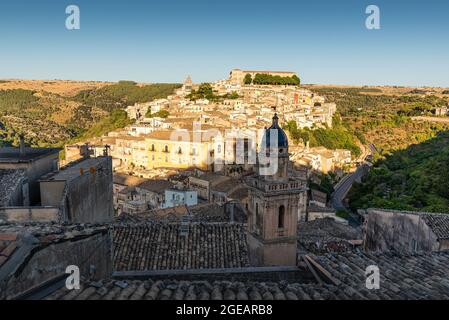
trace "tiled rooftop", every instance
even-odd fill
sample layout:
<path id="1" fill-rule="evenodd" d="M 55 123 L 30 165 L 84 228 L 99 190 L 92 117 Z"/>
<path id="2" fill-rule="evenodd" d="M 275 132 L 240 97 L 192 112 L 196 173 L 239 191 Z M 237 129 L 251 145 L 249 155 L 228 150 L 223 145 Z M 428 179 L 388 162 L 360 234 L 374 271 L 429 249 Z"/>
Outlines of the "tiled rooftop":
<path id="1" fill-rule="evenodd" d="M 187 205 L 152 210 L 144 213 L 130 214 L 123 213 L 115 219 L 118 223 L 141 223 L 153 221 L 179 222 L 183 216 L 191 214 L 191 222 L 229 222 L 230 220 L 229 214 L 225 213 L 223 208 L 217 204 L 213 203 L 203 203 L 193 206 L 185 206 Z"/>
<path id="2" fill-rule="evenodd" d="M 25 177 L 25 170 L 0 169 L 0 207 L 8 206 L 11 197 L 11 193 L 16 189 L 18 183 L 20 183 L 20 180 Z"/>
<path id="3" fill-rule="evenodd" d="M 299 283 L 283 281 L 273 282 L 237 281 L 196 281 L 168 280 L 107 280 L 82 284 L 81 290 L 68 291 L 64 288 L 56 291 L 46 298 L 50 300 L 55 299 L 72 300 L 76 299 L 103 300 L 227 300 L 353 300 L 372 300 L 449 299 L 449 252 L 407 256 L 400 256 L 390 253 L 371 255 L 359 253 L 336 254 L 312 257 L 333 280 L 333 284 L 329 282 L 315 283 Z M 366 287 L 365 268 L 373 263 L 380 267 L 380 289 L 370 291 Z"/>
<path id="4" fill-rule="evenodd" d="M 385 299 L 449 299 L 449 251 L 437 253 L 426 253 L 411 255 L 401 255 L 389 252 L 383 253 L 351 253 L 331 254 L 315 257 L 316 261 L 334 277 L 342 282 L 341 289 L 348 295 L 354 298 Z M 365 286 L 366 277 L 365 270 L 370 265 L 375 265 L 379 267 L 380 273 L 380 290 L 367 290 Z"/>
<path id="5" fill-rule="evenodd" d="M 58 290 L 45 299 L 52 300 L 163 300 L 281 300 L 306 300 L 336 298 L 331 292 L 337 289 L 332 286 L 326 286 L 322 287 L 314 284 L 300 284 L 296 283 L 290 284 L 282 282 L 268 282 L 264 283 L 256 282 L 242 282 L 220 281 L 208 282 L 210 281 L 192 281 L 160 280 L 156 281 L 149 280 L 145 281 L 107 281 L 100 283 L 89 283 L 82 286 L 81 290 L 76 290 L 69 292 L 66 288 Z"/>
<path id="6" fill-rule="evenodd" d="M 362 240 L 362 234 L 360 229 L 356 229 L 350 226 L 343 225 L 330 218 L 325 218 L 323 219 L 318 219 L 307 222 L 301 222 L 298 226 L 298 250 L 320 254 L 331 252 L 339 252 L 350 251 L 354 249 L 354 247 L 350 240 Z"/>
<path id="7" fill-rule="evenodd" d="M 67 225 L 61 225 L 53 223 L 27 222 L 28 223 L 6 222 L 0 222 L 0 268 L 12 255 L 21 245 L 21 238 L 32 236 L 36 239 L 36 246 L 48 244 L 54 242 L 62 241 L 93 234 L 100 231 L 104 231 L 108 229 L 108 226 L 102 225 L 79 224 Z"/>
<path id="8" fill-rule="evenodd" d="M 147 223 L 138 225 L 116 226 L 113 230 L 113 248 L 114 270 L 119 271 L 167 270 L 184 269 L 234 268 L 249 266 L 245 230 L 243 225 L 223 223 L 189 223 L 187 235 L 183 235 L 181 223 Z"/>
<path id="9" fill-rule="evenodd" d="M 439 239 L 449 239 L 449 214 L 432 214 L 428 213 L 430 214 L 425 214 L 424 213 L 423 218 L 425 222 L 431 229 Z"/>

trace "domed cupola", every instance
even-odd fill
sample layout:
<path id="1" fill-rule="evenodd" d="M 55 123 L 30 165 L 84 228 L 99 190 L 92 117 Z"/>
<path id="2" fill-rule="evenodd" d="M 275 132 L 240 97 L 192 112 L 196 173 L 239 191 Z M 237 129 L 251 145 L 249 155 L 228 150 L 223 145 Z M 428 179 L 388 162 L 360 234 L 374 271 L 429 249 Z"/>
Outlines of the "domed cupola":
<path id="1" fill-rule="evenodd" d="M 266 148 L 270 148 L 270 134 L 274 134 L 277 139 L 277 147 L 280 148 L 288 148 L 288 139 L 286 134 L 282 128 L 279 125 L 278 121 L 279 119 L 276 113 L 272 119 L 272 125 L 268 128 L 265 131 L 262 141 L 262 146 L 265 146 Z"/>

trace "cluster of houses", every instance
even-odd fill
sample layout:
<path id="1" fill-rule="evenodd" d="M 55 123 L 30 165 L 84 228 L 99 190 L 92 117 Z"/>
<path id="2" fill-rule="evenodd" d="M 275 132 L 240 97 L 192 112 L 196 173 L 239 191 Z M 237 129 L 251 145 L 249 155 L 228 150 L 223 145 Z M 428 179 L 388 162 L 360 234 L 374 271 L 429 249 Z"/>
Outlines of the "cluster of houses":
<path id="1" fill-rule="evenodd" d="M 85 151 L 94 154 L 101 153 L 106 144 L 114 161 L 114 167 L 123 172 L 134 172 L 139 176 L 154 178 L 155 171 L 159 176 L 164 169 L 180 170 L 194 167 L 204 170 L 218 170 L 210 165 L 222 160 L 232 164 L 238 156 L 235 134 L 246 136 L 252 135 L 250 139 L 257 149 L 260 140 L 258 134 L 271 123 L 271 119 L 274 113 L 279 114 L 281 125 L 294 120 L 299 128 L 311 128 L 325 126 L 332 126 L 332 119 L 337 107 L 332 103 L 326 103 L 324 98 L 297 86 L 265 85 L 243 85 L 237 71 L 231 73 L 231 78 L 211 83 L 215 97 L 222 97 L 211 101 L 204 99 L 191 100 L 189 94 L 198 87 L 193 84 L 191 78 L 187 78 L 183 86 L 167 98 L 128 106 L 126 111 L 130 119 L 135 119 L 135 123 L 125 128 L 110 132 L 106 136 L 88 141 L 90 151 L 81 150 L 87 146 L 80 144 L 66 146 L 66 161 L 69 162 L 80 158 Z M 320 166 L 312 160 L 309 164 L 312 170 L 331 171 L 334 165 L 329 165 L 323 153 Z M 303 162 L 307 163 L 309 155 L 304 153 Z M 268 71 L 260 71 L 260 73 L 271 73 Z M 232 100 L 228 94 L 233 94 Z"/>
<path id="2" fill-rule="evenodd" d="M 291 159 L 296 165 L 308 167 L 312 171 L 324 173 L 335 172 L 340 172 L 344 169 L 352 164 L 352 160 L 351 151 L 344 149 L 340 149 L 330 150 L 323 147 L 316 147 L 310 148 L 307 143 L 304 149 L 300 149 L 293 153 Z"/>

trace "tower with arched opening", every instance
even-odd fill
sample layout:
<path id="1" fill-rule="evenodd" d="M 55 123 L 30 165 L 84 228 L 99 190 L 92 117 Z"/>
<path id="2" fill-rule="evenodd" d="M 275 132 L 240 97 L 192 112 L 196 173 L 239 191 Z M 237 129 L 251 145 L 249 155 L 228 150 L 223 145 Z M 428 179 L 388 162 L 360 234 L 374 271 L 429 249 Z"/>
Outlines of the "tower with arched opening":
<path id="1" fill-rule="evenodd" d="M 291 178 L 289 174 L 289 164 L 288 139 L 285 133 L 279 125 L 276 113 L 271 127 L 266 130 L 259 150 L 258 169 L 258 174 L 247 181 L 250 186 L 248 212 L 248 243 L 251 263 L 256 266 L 289 266 L 296 265 L 297 257 L 297 228 L 298 218 L 305 213 L 306 205 L 306 182 Z"/>

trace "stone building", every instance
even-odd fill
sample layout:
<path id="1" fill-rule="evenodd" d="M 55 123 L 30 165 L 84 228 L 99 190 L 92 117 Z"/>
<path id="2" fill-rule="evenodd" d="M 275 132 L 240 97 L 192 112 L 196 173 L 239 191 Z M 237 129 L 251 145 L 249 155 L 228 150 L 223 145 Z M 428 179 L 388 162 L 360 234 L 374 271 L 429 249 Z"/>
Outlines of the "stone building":
<path id="1" fill-rule="evenodd" d="M 391 251 L 412 253 L 420 251 L 443 251 L 449 249 L 449 214 L 419 212 L 399 211 L 384 209 L 368 209 L 365 221 L 365 233 L 364 246 L 366 250 L 373 251 Z"/>
<path id="2" fill-rule="evenodd" d="M 182 89 L 182 90 L 184 94 L 190 94 L 192 92 L 193 86 L 193 82 L 190 75 L 185 79 Z"/>
<path id="3" fill-rule="evenodd" d="M 275 114 L 271 127 L 266 130 L 262 141 L 261 152 L 265 152 L 269 157 L 270 161 L 269 165 L 277 165 L 277 171 L 273 174 L 266 175 L 267 164 L 262 164 L 259 153 L 258 175 L 248 178 L 248 183 L 250 187 L 248 201 L 248 241 L 251 263 L 255 265 L 273 266 L 278 265 L 297 265 L 297 229 L 298 217 L 302 217 L 305 213 L 305 209 L 307 196 L 305 182 L 291 178 L 288 173 L 289 163 L 288 139 L 284 131 L 279 127 L 277 114 Z M 271 139 L 273 134 L 276 139 Z"/>
<path id="4" fill-rule="evenodd" d="M 212 160 L 211 147 L 212 143 L 200 132 L 196 132 L 184 130 L 176 131 L 156 131 L 146 136 L 145 141 L 146 147 L 145 151 L 148 157 L 147 168 L 151 169 L 158 168 L 167 168 L 186 169 L 192 167 L 197 167 L 203 169 L 209 169 Z M 195 140 L 198 135 L 199 137 L 198 141 Z"/>
<path id="5" fill-rule="evenodd" d="M 229 78 L 232 83 L 239 84 L 243 84 L 244 82 L 244 78 L 246 74 L 250 74 L 253 79 L 256 74 L 266 74 L 274 76 L 291 77 L 298 74 L 294 73 L 296 72 L 282 71 L 260 71 L 250 70 L 232 69 L 230 73 L 230 78 Z"/>
<path id="6" fill-rule="evenodd" d="M 114 214 L 113 203 L 113 194 L 112 187 L 113 183 L 112 170 L 112 161 L 111 157 L 99 157 L 95 158 L 88 158 L 81 161 L 75 162 L 57 172 L 43 176 L 39 181 L 42 201 L 41 202 L 42 207 L 52 207 L 59 208 L 59 220 L 75 223 L 102 223 L 111 222 Z"/>
<path id="7" fill-rule="evenodd" d="M 22 139 L 20 148 L 0 148 L 0 169 L 9 170 L 16 170 L 21 169 L 25 170 L 29 192 L 29 199 L 23 199 L 23 205 L 37 205 L 40 201 L 39 187 L 38 180 L 42 175 L 58 170 L 59 166 L 59 155 L 60 149 L 50 148 L 31 148 L 25 147 Z M 28 191 L 24 190 L 25 198 Z"/>

